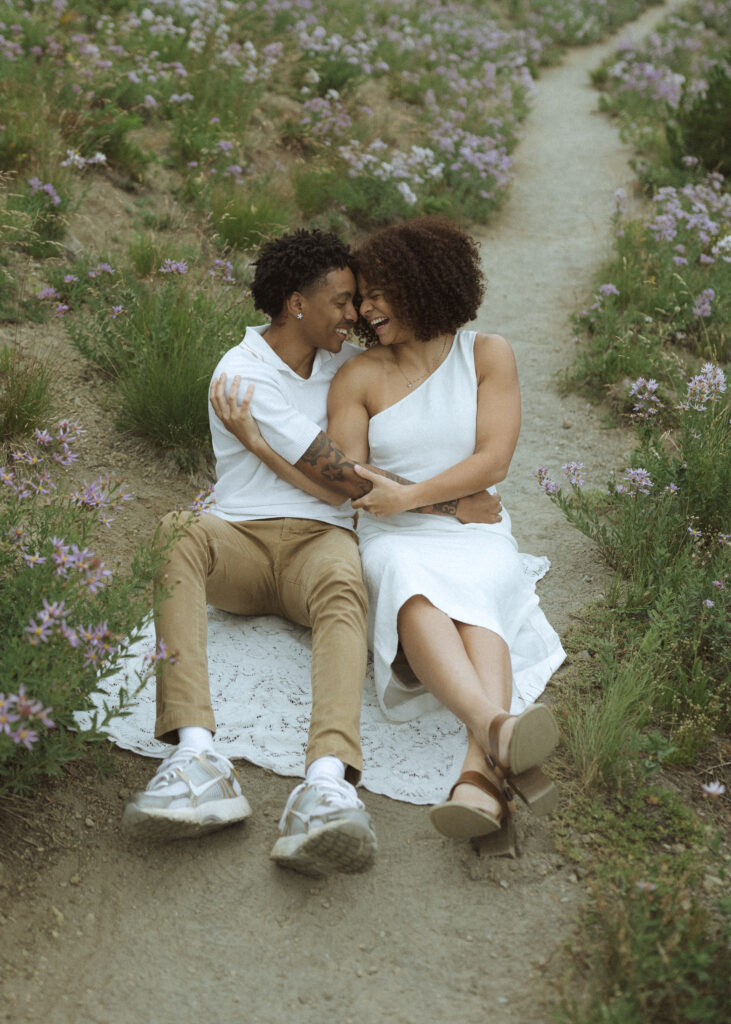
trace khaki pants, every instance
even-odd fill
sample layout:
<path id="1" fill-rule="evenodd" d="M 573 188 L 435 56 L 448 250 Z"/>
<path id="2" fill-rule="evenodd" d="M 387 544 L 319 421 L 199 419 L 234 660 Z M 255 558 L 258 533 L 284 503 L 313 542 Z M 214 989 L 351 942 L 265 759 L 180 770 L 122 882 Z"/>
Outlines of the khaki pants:
<path id="1" fill-rule="evenodd" d="M 208 513 L 186 524 L 185 531 L 172 546 L 165 569 L 156 583 L 170 593 L 161 602 L 156 613 L 156 634 L 178 658 L 175 664 L 162 663 L 158 675 L 156 737 L 166 742 L 178 742 L 177 728 L 196 725 L 215 731 L 207 668 L 207 604 L 240 615 L 276 614 L 312 629 L 312 707 L 306 764 L 324 755 L 336 756 L 348 765 L 347 778 L 357 782 L 361 772 L 360 715 L 367 654 L 366 637 L 367 603 L 356 536 L 349 530 L 311 520 L 286 518 L 231 523 Z M 173 512 L 161 521 L 163 539 L 181 518 Z"/>

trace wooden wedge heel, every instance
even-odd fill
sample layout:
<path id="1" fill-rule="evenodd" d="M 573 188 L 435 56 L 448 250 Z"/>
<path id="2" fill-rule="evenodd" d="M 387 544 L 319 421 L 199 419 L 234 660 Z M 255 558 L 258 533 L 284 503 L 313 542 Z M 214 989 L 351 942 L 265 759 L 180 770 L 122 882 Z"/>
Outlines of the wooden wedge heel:
<path id="1" fill-rule="evenodd" d="M 554 810 L 558 800 L 558 793 L 555 785 L 539 767 L 556 747 L 559 737 L 558 728 L 551 712 L 545 705 L 530 705 L 521 715 L 511 716 L 504 712 L 495 716 L 490 724 L 488 736 L 490 759 L 509 787 L 514 790 L 532 812 L 538 815 L 545 815 Z M 508 766 L 502 763 L 499 757 L 500 728 L 512 717 L 515 721 L 508 748 Z"/>

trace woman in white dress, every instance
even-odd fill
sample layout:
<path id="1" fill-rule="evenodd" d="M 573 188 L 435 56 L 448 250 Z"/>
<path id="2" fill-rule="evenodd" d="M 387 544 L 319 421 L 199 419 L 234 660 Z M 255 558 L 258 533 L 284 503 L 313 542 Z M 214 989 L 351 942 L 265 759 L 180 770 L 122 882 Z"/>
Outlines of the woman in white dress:
<path id="1" fill-rule="evenodd" d="M 431 810 L 432 824 L 445 835 L 466 839 L 500 832 L 499 842 L 509 842 L 512 787 L 537 814 L 555 806 L 555 788 L 539 768 L 559 739 L 552 715 L 545 706 L 531 704 L 564 657 L 560 642 L 539 608 L 531 556 L 519 555 L 506 510 L 498 524 L 463 524 L 452 516 L 425 515 L 410 510 L 449 502 L 494 486 L 506 477 L 520 429 L 520 396 L 514 354 L 503 337 L 463 329 L 477 314 L 484 288 L 477 247 L 472 239 L 444 218 L 425 217 L 380 230 L 355 252 L 360 304 L 357 331 L 368 347 L 339 370 L 330 388 L 328 437 L 358 464 L 357 472 L 374 486 L 356 502 L 362 563 L 370 601 L 369 626 L 377 693 L 385 715 L 401 722 L 443 703 L 467 726 L 468 748 L 462 772 L 446 801 Z M 236 411 L 236 395 L 224 402 L 221 392 L 213 408 L 245 445 L 252 447 L 247 402 Z M 389 477 L 365 466 L 370 462 Z"/>

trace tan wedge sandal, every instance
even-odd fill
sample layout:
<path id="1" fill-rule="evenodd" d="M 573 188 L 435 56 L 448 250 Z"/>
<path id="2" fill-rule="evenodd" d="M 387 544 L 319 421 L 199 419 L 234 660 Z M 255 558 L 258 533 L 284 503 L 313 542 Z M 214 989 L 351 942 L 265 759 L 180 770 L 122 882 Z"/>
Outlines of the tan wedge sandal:
<path id="1" fill-rule="evenodd" d="M 450 838 L 463 839 L 472 839 L 500 832 L 503 823 L 510 815 L 510 808 L 504 786 L 498 776 L 486 765 L 485 773 L 469 770 L 462 773 L 451 789 L 447 801 L 433 807 L 430 812 L 430 819 L 437 831 Z M 456 789 L 463 782 L 472 785 L 498 801 L 501 809 L 500 819 L 475 806 L 451 799 Z"/>
<path id="2" fill-rule="evenodd" d="M 534 814 L 543 815 L 550 813 L 557 805 L 558 797 L 555 785 L 539 767 L 558 744 L 559 733 L 553 715 L 545 705 L 530 705 L 520 716 L 512 716 L 505 712 L 496 715 L 490 725 L 488 737 L 490 752 L 490 758 L 498 772 L 503 775 L 508 786 L 517 793 Z M 516 718 L 508 749 L 509 768 L 505 767 L 498 758 L 500 728 L 511 717 Z"/>

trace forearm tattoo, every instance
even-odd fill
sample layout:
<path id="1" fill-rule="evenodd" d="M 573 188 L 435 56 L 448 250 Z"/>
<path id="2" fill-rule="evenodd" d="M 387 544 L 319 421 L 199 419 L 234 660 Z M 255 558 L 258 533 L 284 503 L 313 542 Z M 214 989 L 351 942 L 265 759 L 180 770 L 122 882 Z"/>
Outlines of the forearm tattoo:
<path id="1" fill-rule="evenodd" d="M 371 483 L 358 477 L 354 469 L 355 463 L 347 457 L 343 451 L 333 443 L 324 432 L 320 432 L 302 457 L 300 461 L 313 467 L 322 480 L 336 484 L 346 484 L 349 497 L 360 497 L 366 494 L 371 488 Z"/>
<path id="2" fill-rule="evenodd" d="M 372 484 L 355 473 L 355 464 L 324 432 L 320 432 L 307 450 L 302 456 L 300 461 L 313 467 L 322 480 L 337 485 L 342 484 L 349 497 L 354 498 L 362 497 L 371 490 Z M 417 508 L 411 511 L 457 517 L 458 500 L 449 500 Z M 394 473 L 369 464 L 368 468 L 383 476 L 401 484 L 409 484 L 413 482 Z"/>
<path id="3" fill-rule="evenodd" d="M 419 513 L 444 515 L 456 517 L 457 513 L 458 499 L 454 500 L 448 500 L 419 507 L 411 510 Z M 412 483 L 412 481 L 375 466 L 369 465 L 370 469 L 390 479 L 402 484 L 407 484 Z"/>
<path id="4" fill-rule="evenodd" d="M 436 503 L 427 506 L 423 506 L 414 510 L 421 513 L 432 514 L 437 514 L 456 517 L 458 512 L 458 499 L 454 500 L 449 500 Z"/>

